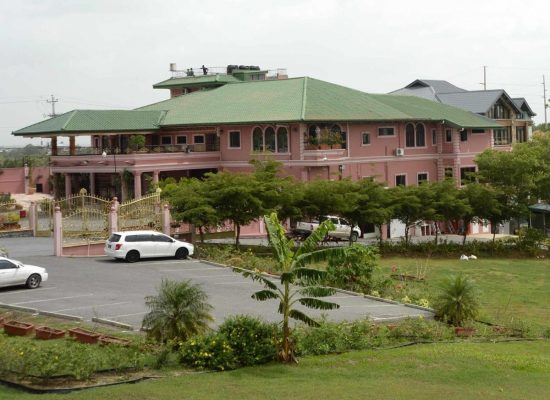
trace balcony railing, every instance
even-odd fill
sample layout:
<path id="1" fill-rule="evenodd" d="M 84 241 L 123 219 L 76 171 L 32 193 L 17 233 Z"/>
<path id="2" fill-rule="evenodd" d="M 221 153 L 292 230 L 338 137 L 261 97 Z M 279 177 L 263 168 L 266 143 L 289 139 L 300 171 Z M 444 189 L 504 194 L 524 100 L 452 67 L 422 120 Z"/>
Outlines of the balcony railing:
<path id="1" fill-rule="evenodd" d="M 101 155 L 104 151 L 108 154 L 128 154 L 151 153 L 185 153 L 208 152 L 214 152 L 219 151 L 219 143 L 205 143 L 203 144 L 193 144 L 171 145 L 150 145 L 137 149 L 124 148 L 120 149 L 91 147 L 83 147 L 79 146 L 74 149 L 74 153 L 72 155 L 69 147 L 57 147 L 57 153 L 52 155 L 62 156 L 75 155 L 73 156 L 96 155 Z"/>

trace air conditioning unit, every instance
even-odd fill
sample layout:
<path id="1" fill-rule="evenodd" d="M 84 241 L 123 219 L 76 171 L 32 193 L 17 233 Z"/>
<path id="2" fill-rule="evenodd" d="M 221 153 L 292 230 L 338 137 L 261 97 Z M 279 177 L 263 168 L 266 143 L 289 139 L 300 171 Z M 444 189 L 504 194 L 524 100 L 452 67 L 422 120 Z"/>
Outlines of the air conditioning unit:
<path id="1" fill-rule="evenodd" d="M 405 149 L 403 148 L 396 148 L 395 151 L 395 155 L 398 156 L 404 156 L 405 154 Z"/>

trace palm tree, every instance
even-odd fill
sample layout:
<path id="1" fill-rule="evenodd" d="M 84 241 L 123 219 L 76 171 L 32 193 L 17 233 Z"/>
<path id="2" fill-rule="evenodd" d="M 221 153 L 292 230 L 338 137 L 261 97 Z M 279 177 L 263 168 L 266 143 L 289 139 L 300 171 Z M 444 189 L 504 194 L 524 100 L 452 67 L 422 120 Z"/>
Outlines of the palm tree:
<path id="1" fill-rule="evenodd" d="M 284 229 L 278 220 L 276 212 L 270 215 L 264 217 L 269 236 L 269 240 L 280 272 L 280 286 L 258 273 L 248 271 L 236 270 L 246 276 L 263 283 L 265 289 L 257 292 L 251 296 L 255 299 L 261 301 L 272 299 L 279 300 L 278 312 L 282 315 L 282 347 L 278 357 L 284 362 L 291 362 L 295 360 L 290 334 L 290 319 L 301 321 L 311 326 L 319 325 L 316 321 L 294 307 L 299 304 L 305 307 L 324 310 L 338 309 L 340 305 L 318 299 L 318 297 L 325 297 L 335 294 L 334 289 L 318 285 L 326 273 L 316 269 L 306 268 L 307 264 L 344 256 L 344 249 L 340 247 L 333 247 L 318 249 L 318 244 L 334 226 L 330 220 L 323 221 L 300 246 L 296 247 L 294 241 L 286 238 Z"/>
<path id="2" fill-rule="evenodd" d="M 160 342 L 165 342 L 173 340 L 186 340 L 191 336 L 205 332 L 209 329 L 208 324 L 213 318 L 210 313 L 212 306 L 207 303 L 208 296 L 199 285 L 192 284 L 190 280 L 178 282 L 163 279 L 157 295 L 145 297 L 145 303 L 150 311 L 145 315 L 142 324 L 143 329 L 147 330 L 149 336 Z"/>
<path id="3" fill-rule="evenodd" d="M 479 304 L 475 287 L 469 278 L 460 275 L 446 279 L 441 286 L 441 291 L 435 302 L 436 316 L 455 326 L 463 326 L 465 322 L 475 319 L 478 316 Z"/>

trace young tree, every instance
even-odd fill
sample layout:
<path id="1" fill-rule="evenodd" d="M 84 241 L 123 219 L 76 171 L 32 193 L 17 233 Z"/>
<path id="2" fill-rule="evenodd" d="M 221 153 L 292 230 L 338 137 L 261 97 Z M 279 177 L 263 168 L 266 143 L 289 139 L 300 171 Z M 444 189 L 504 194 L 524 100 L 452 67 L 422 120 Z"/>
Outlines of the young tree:
<path id="1" fill-rule="evenodd" d="M 303 216 L 312 217 L 316 217 L 322 215 L 329 215 L 338 213 L 338 211 L 343 209 L 345 202 L 343 194 L 338 191 L 337 182 L 333 181 L 319 180 L 314 180 L 305 184 L 303 198 L 301 202 L 298 205 L 301 210 Z"/>
<path id="2" fill-rule="evenodd" d="M 491 186 L 474 182 L 467 185 L 459 192 L 459 196 L 468 206 L 462 216 L 462 218 L 465 228 L 463 234 L 463 239 L 462 244 L 464 245 L 466 241 L 468 228 L 469 225 L 474 222 L 481 222 L 485 219 L 490 220 L 491 216 L 500 214 L 500 205 L 497 199 L 497 193 Z"/>
<path id="3" fill-rule="evenodd" d="M 385 188 L 383 184 L 374 181 L 370 179 L 363 179 L 358 181 L 360 197 L 358 199 L 358 208 L 360 211 L 360 224 L 366 224 L 370 223 L 375 225 L 378 229 L 379 233 L 379 244 L 382 245 L 383 241 L 383 225 L 389 223 L 392 217 L 393 211 L 392 191 Z"/>
<path id="4" fill-rule="evenodd" d="M 176 183 L 169 183 L 165 185 L 162 193 L 163 197 L 168 199 L 172 207 L 172 213 L 174 218 L 196 226 L 199 230 L 201 242 L 204 242 L 204 234 L 210 227 L 218 225 L 221 221 L 218 213 L 212 204 L 212 200 L 205 189 L 206 186 L 204 182 L 195 178 L 190 179 L 183 179 Z"/>
<path id="5" fill-rule="evenodd" d="M 408 244 L 410 239 L 409 234 L 411 226 L 417 221 L 423 219 L 426 215 L 425 205 L 419 195 L 420 194 L 419 187 L 413 186 L 398 186 L 390 189 L 393 201 L 393 216 L 401 221 L 405 226 L 405 243 Z"/>
<path id="6" fill-rule="evenodd" d="M 318 285 L 325 276 L 326 272 L 306 267 L 311 263 L 344 256 L 344 249 L 340 247 L 333 247 L 318 249 L 318 244 L 334 226 L 330 220 L 323 221 L 302 244 L 296 247 L 294 241 L 286 238 L 284 229 L 280 223 L 276 213 L 264 217 L 270 241 L 280 273 L 280 287 L 259 273 L 239 270 L 235 271 L 262 283 L 266 289 L 253 293 L 252 298 L 261 301 L 274 299 L 279 301 L 278 311 L 282 316 L 282 347 L 280 353 L 280 359 L 284 362 L 296 361 L 290 335 L 290 319 L 301 321 L 309 325 L 316 326 L 317 322 L 295 307 L 299 304 L 309 308 L 328 310 L 339 308 L 337 304 L 318 299 L 321 297 L 326 297 L 334 294 L 336 290 Z"/>
<path id="7" fill-rule="evenodd" d="M 161 342 L 167 342 L 173 340 L 185 340 L 194 335 L 203 333 L 209 329 L 208 325 L 213 319 L 210 313 L 212 307 L 207 302 L 207 295 L 200 286 L 193 284 L 189 281 L 176 282 L 163 279 L 160 287 L 156 296 L 149 296 L 145 297 L 145 303 L 150 311 L 144 316 L 142 327 L 147 330 L 147 335 Z"/>
<path id="8" fill-rule="evenodd" d="M 431 193 L 431 198 L 433 211 L 432 218 L 435 223 L 446 222 L 452 220 L 461 220 L 470 210 L 468 203 L 460 196 L 460 192 L 453 180 L 447 178 L 447 180 L 431 183 L 428 187 Z M 435 242 L 436 246 L 438 243 L 438 237 L 439 229 L 436 229 Z M 463 231 L 467 231 L 466 226 Z"/>

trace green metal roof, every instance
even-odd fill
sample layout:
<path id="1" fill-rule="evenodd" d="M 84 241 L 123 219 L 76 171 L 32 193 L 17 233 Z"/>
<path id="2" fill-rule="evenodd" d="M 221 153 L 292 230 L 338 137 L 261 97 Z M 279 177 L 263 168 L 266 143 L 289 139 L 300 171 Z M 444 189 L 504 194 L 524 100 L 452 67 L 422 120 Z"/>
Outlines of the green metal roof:
<path id="1" fill-rule="evenodd" d="M 159 126 L 165 113 L 164 111 L 146 111 L 124 110 L 74 110 L 55 117 L 32 125 L 13 132 L 17 136 L 31 136 L 34 134 L 57 133 L 65 132 L 72 133 L 102 132 L 156 130 Z"/>
<path id="2" fill-rule="evenodd" d="M 224 85 L 214 89 L 194 92 L 142 107 L 132 111 L 112 110 L 76 110 L 16 131 L 12 134 L 31 136 L 45 133 L 78 132 L 98 132 L 154 130 L 164 126 L 183 126 L 260 123 L 330 121 L 355 122 L 384 121 L 441 121 L 451 126 L 463 128 L 493 128 L 501 126 L 491 119 L 455 107 L 412 96 L 374 95 L 312 78 L 304 77 L 281 80 L 251 81 Z"/>
<path id="3" fill-rule="evenodd" d="M 139 110 L 166 110 L 167 114 L 163 122 L 163 126 L 243 123 L 306 121 L 384 121 L 407 120 L 442 121 L 452 126 L 468 128 L 487 128 L 500 127 L 493 120 L 450 106 L 411 96 L 374 95 L 316 79 L 304 77 L 281 80 L 254 81 L 225 86 L 209 91 L 196 92 L 139 108 Z"/>
<path id="4" fill-rule="evenodd" d="M 219 74 L 214 75 L 200 75 L 189 77 L 171 78 L 153 85 L 153 88 L 160 88 L 183 87 L 191 87 L 200 85 L 217 84 L 222 85 L 228 83 L 232 83 L 243 82 L 236 78 L 231 75 Z"/>

